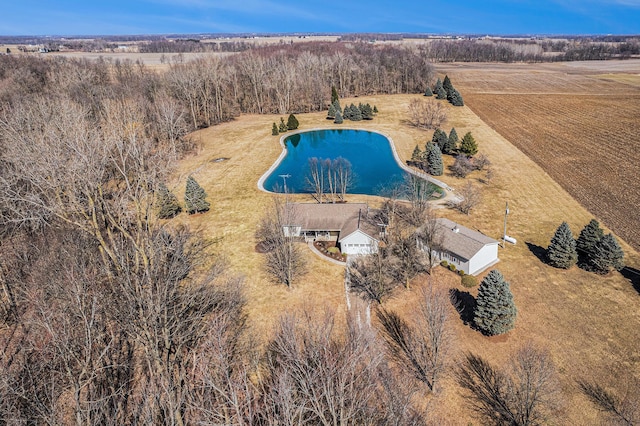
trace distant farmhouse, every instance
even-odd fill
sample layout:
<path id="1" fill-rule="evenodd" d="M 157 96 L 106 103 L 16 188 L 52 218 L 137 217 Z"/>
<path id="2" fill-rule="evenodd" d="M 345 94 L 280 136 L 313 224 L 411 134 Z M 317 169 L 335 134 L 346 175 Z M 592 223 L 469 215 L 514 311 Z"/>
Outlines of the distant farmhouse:
<path id="1" fill-rule="evenodd" d="M 378 252 L 378 230 L 371 226 L 365 219 L 368 213 L 368 205 L 363 203 L 348 203 L 328 204 L 306 203 L 293 203 L 288 205 L 290 222 L 285 228 L 285 235 L 290 236 L 302 237 L 307 241 L 326 241 L 335 240 L 338 246 L 343 254 L 370 254 Z"/>
<path id="2" fill-rule="evenodd" d="M 439 218 L 437 221 L 437 228 L 442 240 L 439 248 L 434 250 L 435 258 L 439 261 L 443 260 L 455 266 L 457 270 L 463 270 L 465 274 L 476 275 L 498 262 L 498 246 L 499 242 L 483 234 L 460 225 L 446 218 Z M 425 250 L 429 250 L 420 240 L 421 249 Z"/>

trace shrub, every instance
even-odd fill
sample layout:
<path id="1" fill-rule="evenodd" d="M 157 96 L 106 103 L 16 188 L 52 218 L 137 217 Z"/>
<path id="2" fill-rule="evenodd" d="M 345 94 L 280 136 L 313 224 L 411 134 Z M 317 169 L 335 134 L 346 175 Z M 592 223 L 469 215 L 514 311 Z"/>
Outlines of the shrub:
<path id="1" fill-rule="evenodd" d="M 278 127 L 275 122 L 274 122 L 272 126 L 272 135 L 278 135 L 279 133 Z"/>
<path id="2" fill-rule="evenodd" d="M 448 267 L 448 262 L 446 260 L 442 260 L 440 263 L 440 265 L 444 267 Z"/>
<path id="3" fill-rule="evenodd" d="M 464 271 L 462 270 L 458 270 L 458 273 L 461 277 L 466 275 Z"/>
<path id="4" fill-rule="evenodd" d="M 468 156 L 464 154 L 458 154 L 453 164 L 449 168 L 452 174 L 456 177 L 461 178 L 465 178 L 474 168 L 472 163 Z"/>
<path id="5" fill-rule="evenodd" d="M 457 268 L 456 267 L 454 264 L 449 264 L 449 266 L 448 266 L 451 271 L 455 272 Z"/>
<path id="6" fill-rule="evenodd" d="M 340 253 L 340 251 L 337 247 L 333 246 L 335 247 L 329 247 L 327 250 L 328 252 L 332 254 L 336 254 Z"/>
<path id="7" fill-rule="evenodd" d="M 465 275 L 461 277 L 461 283 L 464 287 L 469 288 L 475 287 L 478 283 L 476 277 L 472 275 Z"/>
<path id="8" fill-rule="evenodd" d="M 288 130 L 294 130 L 298 129 L 299 125 L 299 122 L 296 117 L 292 114 L 290 114 L 288 118 L 287 125 Z"/>

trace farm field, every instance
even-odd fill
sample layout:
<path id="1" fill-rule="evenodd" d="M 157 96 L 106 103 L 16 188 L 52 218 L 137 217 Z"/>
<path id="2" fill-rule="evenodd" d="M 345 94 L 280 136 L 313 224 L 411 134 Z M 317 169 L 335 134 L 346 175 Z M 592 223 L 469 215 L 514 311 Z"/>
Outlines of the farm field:
<path id="1" fill-rule="evenodd" d="M 516 330 L 497 338 L 487 338 L 465 326 L 451 306 L 456 342 L 454 361 L 469 350 L 497 364 L 504 364 L 515 349 L 530 341 L 549 350 L 559 372 L 563 414 L 553 424 L 598 424 L 598 413 L 578 390 L 577 379 L 597 379 L 608 386 L 640 371 L 640 343 L 636 337 L 640 321 L 640 281 L 632 276 L 615 273 L 602 277 L 574 268 L 564 271 L 547 266 L 538 258 L 561 221 L 567 221 L 576 234 L 593 215 L 553 179 L 549 173 L 487 124 L 469 107 L 457 108 L 448 106 L 449 120 L 443 128 L 455 127 L 460 136 L 471 130 L 481 149 L 494 164 L 495 176 L 489 185 L 481 184 L 478 175 L 467 177 L 482 189 L 483 201 L 469 216 L 443 209 L 440 214 L 495 238 L 501 235 L 505 202 L 510 202 L 509 232 L 519 243 L 499 250 L 500 262 L 496 266 L 510 282 L 518 310 Z M 215 250 L 226 257 L 232 271 L 245 277 L 249 324 L 264 344 L 278 318 L 284 312 L 329 306 L 342 315 L 346 309 L 342 267 L 323 261 L 306 249 L 305 256 L 309 263 L 309 273 L 290 289 L 271 282 L 262 270 L 262 256 L 255 251 L 255 230 L 273 196 L 257 189 L 257 181 L 282 151 L 277 137 L 271 136 L 271 123 L 279 121 L 279 115 L 244 115 L 231 122 L 198 131 L 192 135 L 199 147 L 198 152 L 180 162 L 171 187 L 180 194 L 187 176 L 191 173 L 207 191 L 213 209 L 208 213 L 194 216 L 180 215 L 172 222 L 188 224 L 214 243 Z M 381 112 L 372 122 L 346 123 L 341 126 L 375 130 L 391 136 L 401 159 L 409 159 L 416 144 L 423 146 L 433 133 L 410 127 L 406 122 L 409 102 L 421 95 L 398 95 L 343 99 L 342 104 L 362 102 L 376 105 Z M 447 378 L 431 407 L 432 418 L 437 424 L 452 425 L 477 424 L 464 404 L 464 398 L 451 378 Z M 387 305 L 409 318 L 416 302 L 418 288 L 430 280 L 436 286 L 464 291 L 457 276 L 437 267 L 434 275 L 419 277 L 408 291 L 400 288 Z M 337 127 L 325 118 L 325 113 L 299 114 L 300 130 Z M 640 270 L 640 255 L 624 242 L 627 266 Z M 468 99 L 476 99 L 466 84 L 473 84 L 450 71 L 453 82 Z M 375 208 L 381 200 L 377 197 L 351 196 L 348 201 L 365 201 Z M 446 174 L 441 179 L 454 188 L 462 186 L 465 181 Z M 310 196 L 298 195 L 295 200 L 311 201 Z M 446 157 L 444 162 L 449 165 L 453 159 Z"/>
<path id="2" fill-rule="evenodd" d="M 636 249 L 640 249 L 640 186 L 638 182 L 640 158 L 640 60 L 525 65 L 521 64 L 445 65 L 438 66 L 439 73 L 448 74 L 456 86 L 463 94 L 466 104 L 485 122 L 537 163 L 557 182 L 591 212 Z M 556 201 L 549 196 L 543 203 L 550 206 Z"/>

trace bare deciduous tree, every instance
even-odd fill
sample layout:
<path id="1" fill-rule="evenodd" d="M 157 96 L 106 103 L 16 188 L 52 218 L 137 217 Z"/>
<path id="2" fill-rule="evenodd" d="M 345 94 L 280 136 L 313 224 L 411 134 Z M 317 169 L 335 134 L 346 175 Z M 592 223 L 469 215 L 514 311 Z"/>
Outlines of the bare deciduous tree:
<path id="1" fill-rule="evenodd" d="M 376 413 L 371 410 L 378 386 L 375 372 L 382 358 L 376 347 L 374 337 L 368 327 L 361 327 L 348 318 L 346 328 L 337 327 L 334 312 L 328 311 L 320 319 L 307 313 L 298 315 L 286 313 L 281 319 L 269 348 L 268 378 L 265 396 L 270 422 L 282 424 L 320 424 L 324 425 L 355 424 L 369 424 Z"/>
<path id="2" fill-rule="evenodd" d="M 377 253 L 358 257 L 348 265 L 350 281 L 349 285 L 350 291 L 360 295 L 363 299 L 369 302 L 374 301 L 380 304 L 389 296 L 398 285 L 391 272 L 392 271 L 391 260 L 381 249 Z"/>
<path id="3" fill-rule="evenodd" d="M 441 127 L 447 120 L 447 108 L 441 103 L 432 99 L 427 100 L 413 99 L 409 105 L 409 120 L 412 125 L 416 127 L 430 129 L 435 129 Z"/>
<path id="4" fill-rule="evenodd" d="M 273 206 L 262 219 L 256 234 L 257 238 L 264 248 L 266 252 L 265 268 L 268 273 L 279 282 L 291 287 L 295 281 L 306 272 L 306 265 L 299 244 L 296 240 L 294 229 L 296 220 L 293 210 L 290 204 L 283 203 L 279 198 L 274 198 Z"/>
<path id="5" fill-rule="evenodd" d="M 506 424 L 520 426 L 544 425 L 551 417 L 557 420 L 560 398 L 559 386 L 557 382 L 555 369 L 548 352 L 527 344 L 518 351 L 505 369 L 498 369 L 479 356 L 468 353 L 456 374 L 459 385 L 466 391 L 466 400 L 471 409 L 482 419 L 493 424 Z"/>
<path id="6" fill-rule="evenodd" d="M 379 309 L 377 315 L 382 327 L 382 333 L 390 352 L 400 368 L 407 372 L 413 377 L 427 385 L 430 390 L 434 391 L 439 378 L 446 372 L 453 340 L 450 323 L 450 301 L 447 293 L 436 289 L 431 286 L 422 289 L 420 297 L 420 308 L 414 317 L 415 325 L 411 326 L 396 313 Z"/>
<path id="7" fill-rule="evenodd" d="M 449 202 L 449 206 L 458 210 L 463 213 L 468 215 L 472 209 L 476 207 L 482 200 L 482 196 L 479 188 L 475 186 L 472 182 L 468 181 L 462 186 L 458 192 L 459 198 L 460 199 Z"/>

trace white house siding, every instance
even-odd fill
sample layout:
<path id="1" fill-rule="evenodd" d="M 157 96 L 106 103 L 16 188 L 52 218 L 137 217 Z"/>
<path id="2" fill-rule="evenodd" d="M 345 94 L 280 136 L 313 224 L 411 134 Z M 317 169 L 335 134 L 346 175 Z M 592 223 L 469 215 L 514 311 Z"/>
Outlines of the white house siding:
<path id="1" fill-rule="evenodd" d="M 488 244 L 481 248 L 472 258 L 468 263 L 468 270 L 464 270 L 466 274 L 476 275 L 497 262 L 498 258 L 498 244 L 497 242 L 493 244 Z"/>
<path id="2" fill-rule="evenodd" d="M 345 237 L 340 240 L 340 245 L 342 253 L 354 255 L 357 254 L 369 254 L 376 253 L 378 248 L 378 242 L 374 239 L 360 230 L 356 230 L 356 231 Z"/>

